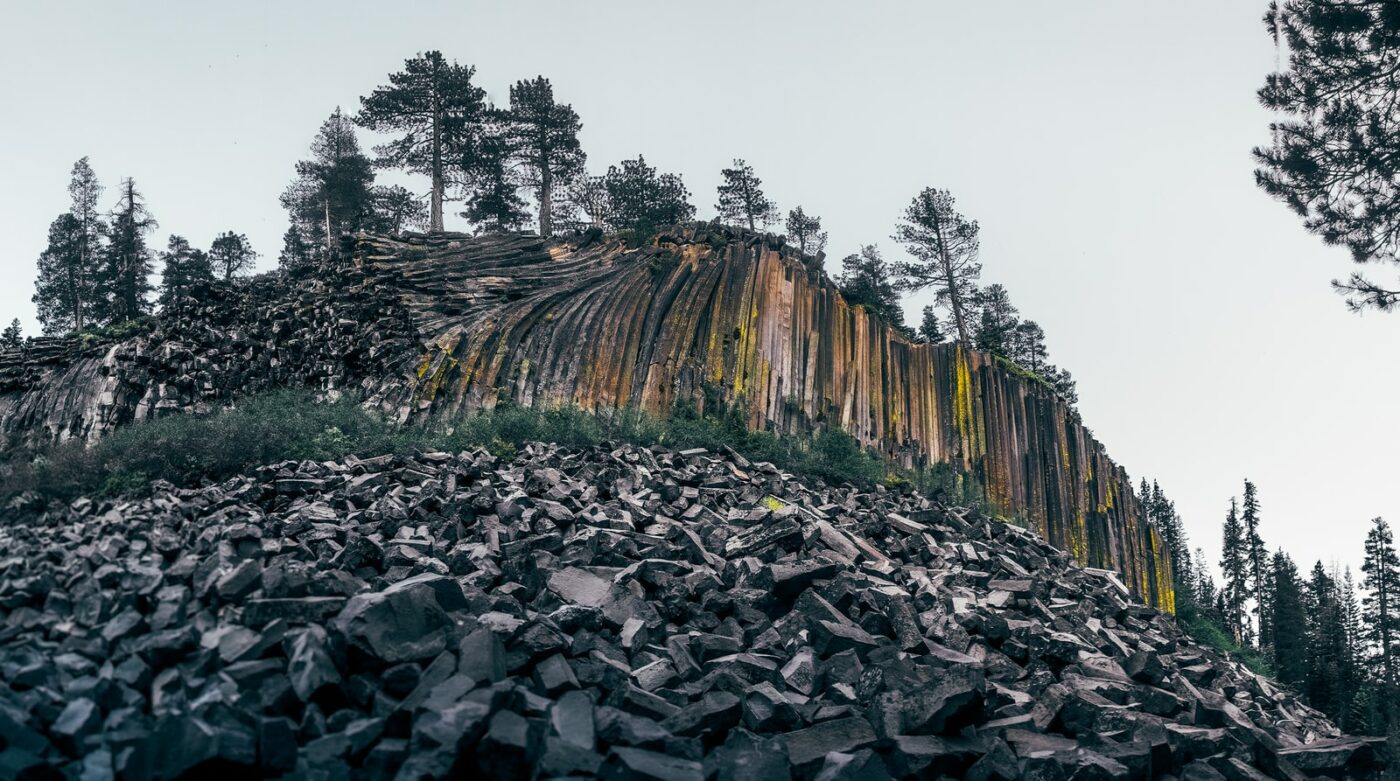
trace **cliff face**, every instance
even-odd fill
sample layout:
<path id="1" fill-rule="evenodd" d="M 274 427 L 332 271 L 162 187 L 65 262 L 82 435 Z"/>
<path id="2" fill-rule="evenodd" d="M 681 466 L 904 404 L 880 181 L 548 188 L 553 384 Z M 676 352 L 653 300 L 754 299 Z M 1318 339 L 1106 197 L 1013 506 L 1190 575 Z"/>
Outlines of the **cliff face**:
<path id="1" fill-rule="evenodd" d="M 194 301 L 166 309 L 160 316 L 116 334 L 80 339 L 69 337 L 32 339 L 23 350 L 0 350 L 0 448 L 73 439 L 92 441 L 122 425 L 168 414 L 209 411 L 242 395 L 279 387 L 310 386 L 332 395 L 345 391 L 361 393 L 382 405 L 393 405 L 420 350 L 406 312 L 391 291 L 365 284 L 363 275 L 349 270 L 298 277 L 277 273 L 235 283 L 213 284 Z"/>
<path id="2" fill-rule="evenodd" d="M 1126 472 L 1112 462 L 1072 411 L 1044 388 L 1000 366 L 987 355 L 947 346 L 913 345 L 843 298 L 801 257 L 772 238 L 704 224 L 661 235 L 652 246 L 634 250 L 596 236 L 552 244 L 526 235 L 476 239 L 454 234 L 396 239 L 359 237 L 351 266 L 315 278 L 293 279 L 278 275 L 212 291 L 211 300 L 163 314 L 148 333 L 86 345 L 72 340 L 47 340 L 21 352 L 0 353 L 0 440 L 10 445 L 54 439 L 94 438 L 122 423 L 171 412 L 198 411 L 270 386 L 305 385 L 334 392 L 351 388 L 403 420 L 492 406 L 506 397 L 526 405 L 576 403 L 587 408 L 634 406 L 664 414 L 677 402 L 743 404 L 752 427 L 795 433 L 835 425 L 908 464 L 946 462 L 978 477 L 992 502 L 1089 566 L 1113 569 L 1150 605 L 1173 609 L 1169 563 L 1160 537 L 1143 522 Z"/>
<path id="3" fill-rule="evenodd" d="M 522 404 L 576 403 L 587 408 L 633 406 L 664 414 L 677 400 L 745 405 L 751 427 L 797 432 L 835 425 L 904 462 L 947 462 L 977 476 L 998 509 L 1025 518 L 1033 528 L 1088 566 L 1115 569 L 1151 605 L 1174 608 L 1167 552 L 1155 530 L 1144 524 L 1127 474 L 1111 461 L 1074 412 L 1043 387 L 999 365 L 988 355 L 955 347 L 911 344 L 860 307 L 849 306 L 827 281 L 778 240 L 714 226 L 699 226 L 662 235 L 652 247 L 630 251 L 614 240 L 551 246 L 526 238 L 486 243 L 444 237 L 411 244 L 369 237 L 358 244 L 357 263 L 367 274 L 400 291 L 428 347 L 412 380 L 412 411 L 489 407 L 505 397 Z"/>

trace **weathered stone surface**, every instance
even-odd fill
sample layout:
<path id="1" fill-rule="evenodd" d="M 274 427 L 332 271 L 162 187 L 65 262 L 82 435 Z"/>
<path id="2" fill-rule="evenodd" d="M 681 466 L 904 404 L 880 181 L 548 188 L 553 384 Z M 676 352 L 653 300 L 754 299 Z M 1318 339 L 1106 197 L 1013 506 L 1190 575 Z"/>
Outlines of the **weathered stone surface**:
<path id="1" fill-rule="evenodd" d="M 867 780 L 892 778 L 1042 779 L 1366 777 L 1389 760 L 1383 741 L 1343 737 L 1322 717 L 1244 667 L 1190 641 L 1164 611 L 1134 602 L 1118 584 L 1029 532 L 911 493 L 812 484 L 733 455 L 629 447 L 576 449 L 533 443 L 507 461 L 484 451 L 277 464 L 198 490 L 160 486 L 141 499 L 82 499 L 5 519 L 0 532 L 0 778 L 582 778 Z M 740 532 L 786 526 L 789 531 L 734 548 Z M 536 512 L 527 499 L 552 495 L 569 514 Z M 293 496 L 275 488 L 288 479 L 305 486 Z M 237 574 L 256 561 L 256 587 Z M 894 515 L 923 527 L 913 537 Z"/>
<path id="2" fill-rule="evenodd" d="M 678 401 L 746 401 L 751 427 L 799 433 L 834 424 L 905 463 L 945 462 L 977 477 L 992 502 L 1086 565 L 1116 570 L 1133 593 L 1159 608 L 1173 610 L 1168 558 L 1159 535 L 1144 522 L 1126 472 L 1111 461 L 1075 412 L 1044 387 L 1005 369 L 987 353 L 910 343 L 861 307 L 848 305 L 819 268 L 775 238 L 709 223 L 670 229 L 639 249 L 593 234 L 546 241 L 524 234 L 474 238 L 458 234 L 355 237 L 338 266 L 293 278 L 277 273 L 242 283 L 212 285 L 204 301 L 171 308 L 142 332 L 118 341 L 32 340 L 25 349 L 0 353 L 0 444 L 98 436 L 130 421 L 217 407 L 248 393 L 281 386 L 308 386 L 332 396 L 352 389 L 402 419 L 488 407 L 505 398 L 527 405 L 572 401 L 586 408 L 636 407 L 664 414 Z M 545 497 L 533 508 L 560 526 L 578 509 Z M 793 542 L 779 533 L 775 539 L 735 537 L 727 555 Z M 277 479 L 274 490 L 294 497 L 321 487 L 313 478 Z M 886 520 L 904 535 L 921 534 L 919 516 L 899 512 Z"/>

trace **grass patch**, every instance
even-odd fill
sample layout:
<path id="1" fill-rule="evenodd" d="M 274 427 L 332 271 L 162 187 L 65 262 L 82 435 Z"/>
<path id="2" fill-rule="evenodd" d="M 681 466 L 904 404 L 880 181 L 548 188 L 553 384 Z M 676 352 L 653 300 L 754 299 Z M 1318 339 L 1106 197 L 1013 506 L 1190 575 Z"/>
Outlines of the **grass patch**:
<path id="1" fill-rule="evenodd" d="M 1028 381 L 1058 395 L 1058 391 L 1053 384 L 1043 376 L 1026 368 L 1004 356 L 993 353 L 995 363 L 1012 374 Z"/>
<path id="2" fill-rule="evenodd" d="M 0 464 L 0 499 L 31 490 L 46 498 L 69 500 L 81 495 L 111 496 L 139 494 L 148 490 L 152 481 L 163 480 L 185 487 L 217 482 L 260 465 L 291 460 L 324 460 L 432 450 L 455 452 L 480 447 L 506 458 L 527 442 L 544 441 L 577 448 L 623 442 L 644 446 L 660 445 L 680 449 L 702 447 L 717 453 L 728 448 L 751 460 L 771 462 L 782 469 L 836 484 L 850 483 L 866 487 L 880 483 L 893 490 L 917 490 L 961 504 L 981 503 L 976 483 L 943 464 L 913 471 L 901 470 L 845 432 L 827 429 L 811 436 L 795 437 L 748 430 L 742 408 L 735 406 L 704 416 L 689 405 L 679 405 L 664 419 L 631 409 L 590 412 L 571 406 L 542 410 L 503 403 L 488 412 L 401 426 L 349 399 L 320 403 L 306 390 L 281 390 L 243 399 L 231 407 L 205 415 L 176 415 L 124 426 L 88 447 L 74 441 L 17 453 Z"/>
<path id="3" fill-rule="evenodd" d="M 80 331 L 75 333 L 81 344 L 85 348 L 93 344 L 125 339 L 151 331 L 154 327 L 155 317 L 144 315 L 136 318 L 103 326 L 89 326 Z"/>
<path id="4" fill-rule="evenodd" d="M 1217 623 L 1190 606 L 1185 606 L 1177 615 L 1178 625 L 1197 641 L 1221 651 L 1244 664 L 1255 673 L 1268 677 L 1273 677 L 1273 672 L 1270 664 L 1261 654 L 1252 649 L 1242 647 L 1234 642 L 1230 634 Z"/>
<path id="5" fill-rule="evenodd" d="M 234 406 L 208 415 L 176 415 L 122 427 L 87 448 L 80 442 L 68 442 L 15 455 L 0 470 L 0 495 L 9 496 L 28 489 L 47 497 L 69 499 L 84 493 L 106 496 L 138 492 L 159 478 L 184 487 L 221 479 L 257 465 L 292 459 L 333 459 L 352 453 L 364 455 L 400 450 L 409 431 L 348 401 L 318 404 L 308 391 L 277 391 L 244 399 Z"/>

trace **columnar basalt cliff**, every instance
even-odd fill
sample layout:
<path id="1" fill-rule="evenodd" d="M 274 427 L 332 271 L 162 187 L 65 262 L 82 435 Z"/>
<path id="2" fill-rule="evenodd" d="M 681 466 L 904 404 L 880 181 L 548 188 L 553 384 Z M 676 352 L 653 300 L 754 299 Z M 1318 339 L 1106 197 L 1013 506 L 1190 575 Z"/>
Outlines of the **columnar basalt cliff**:
<path id="1" fill-rule="evenodd" d="M 666 232 L 641 250 L 598 236 L 551 246 L 527 237 L 486 243 L 448 236 L 400 241 L 365 236 L 357 246 L 356 261 L 366 273 L 399 290 L 428 346 L 413 380 L 413 411 L 488 407 L 505 398 L 526 405 L 575 403 L 587 408 L 632 406 L 664 414 L 676 403 L 743 405 L 751 427 L 796 433 L 823 426 L 839 427 L 906 464 L 944 462 L 977 476 L 995 507 L 1021 519 L 1086 565 L 1118 570 L 1144 599 L 1167 610 L 1174 607 L 1167 553 L 1157 532 L 1143 523 L 1127 473 L 1113 462 L 1071 409 L 1041 384 L 1010 370 L 986 353 L 912 343 L 860 307 L 848 305 L 820 271 L 779 239 L 715 225 L 700 225 Z"/>
<path id="2" fill-rule="evenodd" d="M 1046 388 L 974 350 L 912 344 L 863 309 L 848 305 L 817 267 L 775 237 L 703 224 L 673 229 L 640 249 L 594 233 L 550 243 L 529 235 L 473 238 L 458 234 L 357 237 L 341 267 L 296 279 L 278 274 L 234 286 L 218 285 L 199 303 L 176 307 L 138 335 L 94 341 L 44 340 L 0 356 L 0 440 L 10 445 L 72 438 L 93 439 L 125 422 L 176 412 L 204 410 L 268 387 L 306 385 L 335 393 L 352 390 L 405 421 L 490 407 L 505 399 L 528 405 L 572 403 L 592 409 L 632 406 L 664 415 L 677 403 L 742 405 L 751 426 L 796 434 L 834 425 L 906 464 L 945 462 L 978 479 L 995 508 L 1026 523 L 1085 565 L 1116 570 L 1145 602 L 1169 610 L 1174 607 L 1167 553 L 1157 532 L 1142 521 L 1127 473 L 1111 461 L 1074 412 Z"/>

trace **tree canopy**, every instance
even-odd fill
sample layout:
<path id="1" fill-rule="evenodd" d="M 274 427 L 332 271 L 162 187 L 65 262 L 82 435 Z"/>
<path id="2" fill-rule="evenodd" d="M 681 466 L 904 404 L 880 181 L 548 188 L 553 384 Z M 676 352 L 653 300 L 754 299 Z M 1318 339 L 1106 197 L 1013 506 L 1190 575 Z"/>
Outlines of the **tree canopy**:
<path id="1" fill-rule="evenodd" d="M 978 260 L 979 228 L 976 221 L 969 220 L 956 210 L 954 199 L 949 191 L 926 187 L 909 204 L 893 238 L 904 246 L 914 260 L 895 263 L 894 270 L 900 289 L 911 291 L 933 287 L 936 302 L 950 309 L 953 315 L 959 341 L 966 346 L 971 344 L 971 328 L 968 315 L 981 270 Z"/>
<path id="2" fill-rule="evenodd" d="M 161 255 L 163 267 L 161 281 L 160 303 L 164 307 L 192 297 L 196 289 L 213 281 L 215 277 L 214 266 L 211 262 L 210 254 L 191 246 L 188 240 L 178 235 L 170 235 L 167 248 Z"/>
<path id="3" fill-rule="evenodd" d="M 718 201 L 715 208 L 721 218 L 744 224 L 751 230 L 766 226 L 777 219 L 776 205 L 762 192 L 762 181 L 754 172 L 753 168 L 742 159 L 734 159 L 732 167 L 721 170 L 722 181 L 717 189 Z"/>
<path id="4" fill-rule="evenodd" d="M 695 208 L 689 201 L 690 194 L 679 175 L 667 173 L 658 174 L 657 169 L 647 164 L 642 155 L 634 160 L 627 160 L 610 167 L 602 182 L 607 202 L 607 220 L 611 228 L 630 231 L 639 236 L 647 236 L 665 226 L 689 221 L 694 218 Z"/>
<path id="5" fill-rule="evenodd" d="M 789 211 L 785 224 L 786 234 L 789 240 L 795 244 L 801 254 L 814 256 L 824 252 L 829 235 L 822 228 L 822 219 L 815 215 L 808 215 L 800 205 Z"/>
<path id="6" fill-rule="evenodd" d="M 521 80 L 510 87 L 510 107 L 503 127 L 511 162 L 519 167 L 522 182 L 533 190 L 538 206 L 539 234 L 547 238 L 553 234 L 555 202 L 558 192 L 584 173 L 586 157 L 577 138 L 582 126 L 577 114 L 570 105 L 556 102 L 551 82 L 541 75 L 531 80 Z"/>
<path id="7" fill-rule="evenodd" d="M 371 189 L 374 177 L 370 160 L 361 150 L 353 123 L 337 108 L 322 124 L 310 147 L 311 159 L 296 163 L 296 178 L 281 195 L 281 202 L 301 236 L 304 245 L 320 245 L 320 252 L 328 253 L 336 248 L 340 234 L 361 230 L 369 221 L 373 204 Z"/>
<path id="8" fill-rule="evenodd" d="M 1328 244 L 1347 247 L 1356 263 L 1400 264 L 1400 55 L 1400 6 L 1393 0 L 1287 0 L 1271 3 L 1264 21 L 1277 46 L 1287 48 L 1287 68 L 1270 75 L 1258 95 L 1264 106 L 1283 115 L 1272 126 L 1273 144 L 1255 149 L 1257 184 L 1302 216 L 1306 227 Z M 1400 303 L 1400 280 L 1390 284 L 1376 283 L 1360 272 L 1333 283 L 1354 310 L 1372 307 L 1388 311 Z"/>
<path id="9" fill-rule="evenodd" d="M 0 348 L 7 349 L 15 349 L 21 347 L 24 343 L 21 324 L 18 318 L 13 318 L 8 326 L 2 331 L 0 331 Z"/>
<path id="10" fill-rule="evenodd" d="M 842 261 L 842 272 L 836 281 L 846 301 L 851 304 L 863 306 L 881 319 L 884 323 L 910 335 L 905 323 L 899 293 L 892 279 L 892 268 L 875 245 L 864 245 L 858 253 L 846 256 Z"/>
<path id="11" fill-rule="evenodd" d="M 473 166 L 479 135 L 487 113 L 485 91 L 472 83 L 475 68 L 447 61 L 439 51 L 430 51 L 406 60 L 404 70 L 389 75 L 389 84 L 375 89 L 370 95 L 361 97 L 361 109 L 355 121 L 366 129 L 399 135 L 394 140 L 375 147 L 376 164 L 428 175 L 431 179 L 429 226 L 432 231 L 443 231 L 443 206 L 447 187 L 454 178 L 461 184 Z"/>
<path id="12" fill-rule="evenodd" d="M 147 208 L 143 196 L 135 187 L 134 180 L 129 177 L 123 180 L 120 190 L 121 196 L 112 216 L 111 240 L 106 249 L 105 267 L 101 279 L 104 288 L 107 318 L 109 322 L 122 322 L 146 314 L 150 307 L 148 297 L 151 291 L 152 255 L 145 242 L 145 236 L 158 228 L 158 224 Z"/>
<path id="13" fill-rule="evenodd" d="M 508 140 L 500 134 L 489 134 L 481 137 L 478 142 L 473 174 L 475 185 L 468 196 L 465 209 L 460 215 L 476 225 L 479 233 L 501 233 L 520 229 L 528 219 L 527 204 L 519 195 L 520 184 L 515 171 L 508 165 L 511 153 Z"/>
<path id="14" fill-rule="evenodd" d="M 227 280 L 251 271 L 258 255 L 252 248 L 246 235 L 226 230 L 215 238 L 208 253 L 209 262 L 214 272 L 221 278 Z"/>
<path id="15" fill-rule="evenodd" d="M 95 301 L 96 292 L 89 268 L 85 267 L 82 251 L 83 231 L 81 223 L 73 214 L 66 212 L 57 217 L 49 227 L 47 246 L 38 258 L 38 274 L 32 299 L 37 311 L 37 317 L 45 333 L 50 334 L 62 333 L 83 327 L 85 314 Z"/>

